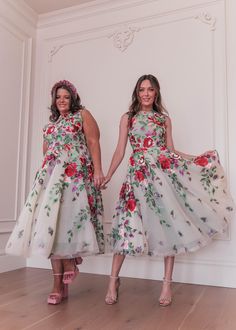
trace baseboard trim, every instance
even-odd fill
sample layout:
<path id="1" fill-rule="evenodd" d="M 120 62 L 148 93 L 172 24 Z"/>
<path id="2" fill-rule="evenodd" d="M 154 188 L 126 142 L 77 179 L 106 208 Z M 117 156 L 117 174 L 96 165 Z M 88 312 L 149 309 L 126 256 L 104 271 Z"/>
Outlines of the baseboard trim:
<path id="1" fill-rule="evenodd" d="M 236 264 L 216 261 L 202 260 L 190 260 L 183 258 L 177 258 L 175 264 L 173 279 L 177 282 L 183 283 L 207 285 L 225 287 L 236 288 Z M 163 274 L 163 262 L 161 258 L 153 258 L 141 257 L 137 258 L 133 257 L 127 257 L 122 268 L 120 276 L 156 280 L 162 280 Z M 89 273 L 106 275 L 110 274 L 112 259 L 112 254 L 105 254 L 107 255 L 92 256 L 84 258 L 83 264 L 80 267 L 80 271 L 84 273 Z M 51 269 L 50 260 L 37 257 L 27 259 L 27 267 L 31 267 Z"/>
<path id="2" fill-rule="evenodd" d="M 15 270 L 17 269 L 26 267 L 26 262 L 25 258 L 21 257 L 14 256 L 10 256 L 5 254 L 1 254 L 0 257 L 0 273 Z"/>

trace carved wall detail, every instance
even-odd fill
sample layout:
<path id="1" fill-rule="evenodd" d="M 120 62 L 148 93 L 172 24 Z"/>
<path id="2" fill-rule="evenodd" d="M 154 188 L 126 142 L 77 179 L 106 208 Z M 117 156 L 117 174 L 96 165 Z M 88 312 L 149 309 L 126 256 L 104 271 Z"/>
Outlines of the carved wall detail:
<path id="1" fill-rule="evenodd" d="M 117 31 L 109 35 L 108 37 L 113 39 L 113 45 L 122 52 L 124 52 L 132 43 L 134 39 L 135 33 L 136 33 L 141 30 L 140 29 L 139 27 L 132 27 L 124 26 L 124 27 Z"/>
<path id="2" fill-rule="evenodd" d="M 198 15 L 194 17 L 196 18 L 194 19 L 197 19 L 201 21 L 203 23 L 209 25 L 211 31 L 214 31 L 216 28 L 216 18 L 209 13 L 210 12 L 203 12 Z"/>
<path id="3" fill-rule="evenodd" d="M 65 45 L 57 45 L 59 46 L 54 46 L 50 51 L 48 57 L 48 61 L 49 63 L 53 61 L 52 60 L 53 56 Z"/>

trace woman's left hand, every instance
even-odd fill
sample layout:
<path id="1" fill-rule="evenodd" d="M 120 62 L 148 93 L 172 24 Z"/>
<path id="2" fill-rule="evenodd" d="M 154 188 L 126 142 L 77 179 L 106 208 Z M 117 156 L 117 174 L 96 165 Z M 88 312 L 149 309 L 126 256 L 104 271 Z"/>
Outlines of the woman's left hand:
<path id="1" fill-rule="evenodd" d="M 95 171 L 94 174 L 94 184 L 97 189 L 100 189 L 101 186 L 104 181 L 105 178 L 103 173 L 101 169 L 100 171 Z"/>

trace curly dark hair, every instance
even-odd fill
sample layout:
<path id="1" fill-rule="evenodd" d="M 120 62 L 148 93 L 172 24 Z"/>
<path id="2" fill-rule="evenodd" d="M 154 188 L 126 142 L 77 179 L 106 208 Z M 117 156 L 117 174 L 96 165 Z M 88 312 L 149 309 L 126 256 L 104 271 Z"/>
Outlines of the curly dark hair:
<path id="1" fill-rule="evenodd" d="M 168 113 L 164 106 L 162 104 L 162 99 L 160 91 L 160 85 L 156 77 L 150 74 L 145 74 L 139 78 L 136 84 L 132 94 L 132 99 L 131 104 L 129 108 L 128 114 L 130 119 L 141 109 L 141 105 L 139 97 L 139 91 L 141 83 L 145 80 L 149 80 L 152 86 L 156 92 L 156 96 L 153 105 L 153 111 L 157 112 L 161 114 L 164 113 Z"/>
<path id="2" fill-rule="evenodd" d="M 57 90 L 60 89 L 64 89 L 69 92 L 70 96 L 70 107 L 69 112 L 74 113 L 84 108 L 81 104 L 81 100 L 73 84 L 72 85 L 69 81 L 63 80 L 65 81 L 60 81 L 56 83 L 53 87 L 51 92 L 52 98 L 50 109 L 51 113 L 49 120 L 52 122 L 56 122 L 61 114 L 57 108 L 56 103 Z"/>

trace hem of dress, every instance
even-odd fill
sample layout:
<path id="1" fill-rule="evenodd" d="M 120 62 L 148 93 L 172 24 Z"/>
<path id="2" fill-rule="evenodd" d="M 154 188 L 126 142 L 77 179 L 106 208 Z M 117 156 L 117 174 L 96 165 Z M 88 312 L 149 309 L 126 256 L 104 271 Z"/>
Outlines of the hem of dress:
<path id="1" fill-rule="evenodd" d="M 137 257 L 147 256 L 152 257 L 162 257 L 173 256 L 182 255 L 190 253 L 193 253 L 197 251 L 211 243 L 213 238 L 219 234 L 224 233 L 222 232 L 218 232 L 213 235 L 201 241 L 199 239 L 198 244 L 199 245 L 196 245 L 191 248 L 184 247 L 180 248 L 177 252 L 173 252 L 173 248 L 170 252 L 170 250 L 163 252 L 158 252 L 147 250 L 148 251 L 143 251 L 139 253 L 131 253 L 128 251 L 121 251 L 117 249 L 113 249 L 112 252 L 115 255 L 119 255 Z"/>
<path id="2" fill-rule="evenodd" d="M 79 252 L 74 254 L 68 255 L 58 255 L 52 254 L 49 256 L 47 257 L 50 259 L 72 259 L 80 257 L 94 256 L 102 254 L 104 254 L 104 252 L 99 252 L 100 251 L 96 252 Z"/>

